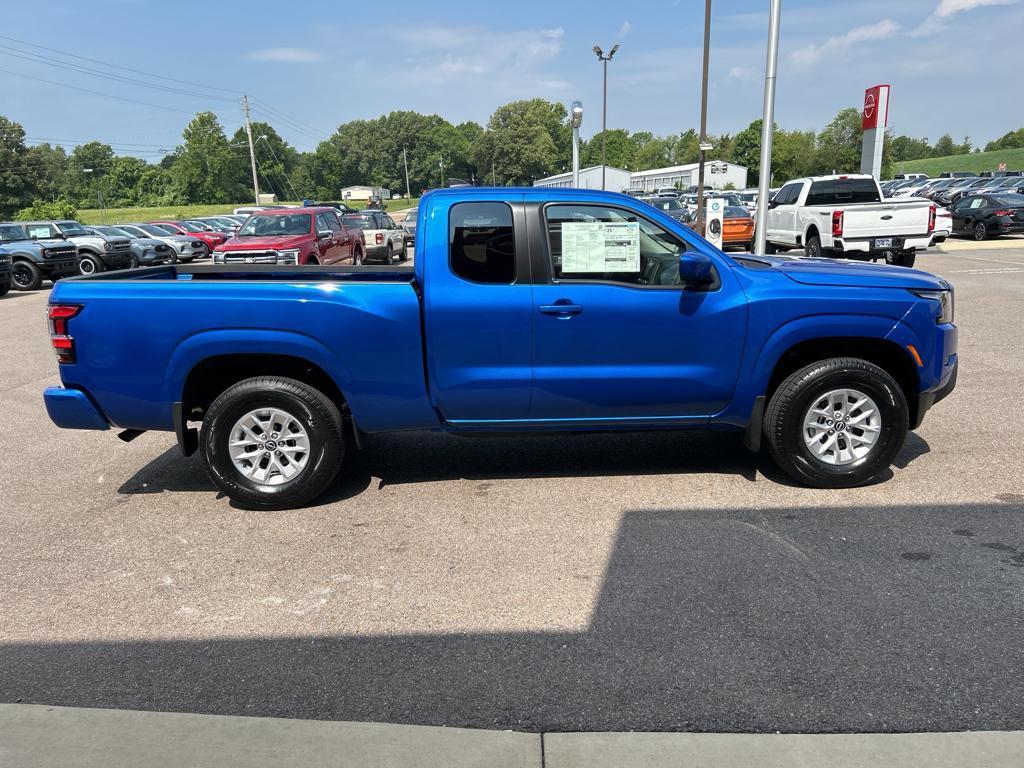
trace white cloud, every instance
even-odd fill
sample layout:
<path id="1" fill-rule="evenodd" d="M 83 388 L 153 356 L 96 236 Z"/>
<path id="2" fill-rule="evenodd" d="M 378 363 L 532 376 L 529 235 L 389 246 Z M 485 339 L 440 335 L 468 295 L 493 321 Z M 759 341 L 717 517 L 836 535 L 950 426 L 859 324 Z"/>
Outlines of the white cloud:
<path id="1" fill-rule="evenodd" d="M 630 33 L 632 26 L 630 22 L 627 20 L 624 21 L 617 34 L 617 39 L 621 39 Z"/>
<path id="2" fill-rule="evenodd" d="M 310 63 L 323 60 L 324 56 L 319 52 L 305 48 L 293 47 L 275 47 L 254 51 L 248 54 L 248 58 L 254 60 L 281 63 Z"/>
<path id="3" fill-rule="evenodd" d="M 732 67 L 727 74 L 730 79 L 745 81 L 746 80 L 754 80 L 758 79 L 758 73 L 754 68 L 750 67 L 737 65 Z"/>
<path id="4" fill-rule="evenodd" d="M 912 33 L 913 36 L 927 36 L 943 31 L 953 17 L 960 13 L 981 7 L 1014 5 L 1018 0 L 942 0 L 930 16 L 925 19 Z"/>
<path id="5" fill-rule="evenodd" d="M 795 51 L 791 54 L 791 58 L 797 65 L 808 66 L 815 64 L 825 56 L 844 52 L 861 43 L 884 39 L 890 37 L 900 30 L 900 25 L 896 22 L 889 19 L 884 19 L 876 23 L 857 27 L 842 35 L 831 37 L 819 45 L 810 45 Z"/>

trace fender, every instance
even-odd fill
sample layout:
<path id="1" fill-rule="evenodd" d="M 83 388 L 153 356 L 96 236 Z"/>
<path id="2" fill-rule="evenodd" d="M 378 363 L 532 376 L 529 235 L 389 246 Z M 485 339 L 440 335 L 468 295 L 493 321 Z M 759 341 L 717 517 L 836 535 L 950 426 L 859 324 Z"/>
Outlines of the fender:
<path id="1" fill-rule="evenodd" d="M 334 353 L 318 340 L 295 332 L 258 329 L 226 329 L 205 331 L 185 338 L 172 352 L 166 367 L 161 396 L 163 402 L 170 404 L 181 400 L 185 381 L 190 371 L 199 363 L 208 358 L 225 355 L 248 354 L 267 354 L 288 355 L 307 360 L 323 369 L 334 381 L 343 393 L 347 393 L 352 377 L 345 365 Z M 168 413 L 168 425 L 172 416 Z"/>
<path id="2" fill-rule="evenodd" d="M 756 355 L 744 359 L 734 399 L 726 409 L 715 417 L 713 421 L 743 427 L 748 424 L 756 398 L 765 395 L 775 366 L 786 352 L 799 343 L 829 337 L 863 337 L 892 342 L 905 348 L 909 343 L 921 350 L 921 341 L 912 328 L 901 320 L 875 315 L 819 315 L 803 316 L 787 322 L 772 331 L 760 345 L 754 344 Z"/>

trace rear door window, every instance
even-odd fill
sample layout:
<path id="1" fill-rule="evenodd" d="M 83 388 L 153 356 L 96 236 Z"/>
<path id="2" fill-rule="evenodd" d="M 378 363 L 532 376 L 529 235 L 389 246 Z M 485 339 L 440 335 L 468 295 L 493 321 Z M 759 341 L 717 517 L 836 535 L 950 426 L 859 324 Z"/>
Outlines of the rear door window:
<path id="1" fill-rule="evenodd" d="M 853 203 L 862 203 L 879 202 L 880 198 L 875 183 L 873 179 L 832 179 L 812 182 L 807 199 L 806 206 L 818 206 L 839 205 Z"/>
<path id="2" fill-rule="evenodd" d="M 459 277 L 473 282 L 495 284 L 511 284 L 516 278 L 516 257 L 512 210 L 508 204 L 497 202 L 471 202 L 454 204 L 450 211 L 449 241 L 450 253 L 450 265 L 453 273 Z"/>

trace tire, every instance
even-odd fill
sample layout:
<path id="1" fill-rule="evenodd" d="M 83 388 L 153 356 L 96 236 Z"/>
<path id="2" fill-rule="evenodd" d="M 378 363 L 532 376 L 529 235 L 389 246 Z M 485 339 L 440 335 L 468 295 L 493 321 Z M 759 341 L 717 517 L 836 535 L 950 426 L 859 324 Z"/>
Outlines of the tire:
<path id="1" fill-rule="evenodd" d="M 336 405 L 321 392 L 299 381 L 282 377 L 267 376 L 246 379 L 230 387 L 217 397 L 206 413 L 200 435 L 200 452 L 203 465 L 212 480 L 228 497 L 245 508 L 260 510 L 276 510 L 300 507 L 317 497 L 333 482 L 341 466 L 345 451 L 342 417 Z M 236 437 L 242 440 L 251 439 L 257 461 L 253 462 L 238 454 L 232 459 L 229 443 Z M 263 433 L 251 428 L 247 434 L 239 425 L 254 414 L 270 426 Z M 276 426 L 280 429 L 283 418 L 287 432 L 262 443 L 259 439 Z M 254 475 L 247 475 L 235 462 L 248 463 Z M 288 466 L 299 469 L 292 479 L 284 478 Z M 265 447 L 276 443 L 283 450 L 287 441 L 291 450 L 276 451 Z M 284 434 L 296 436 L 287 439 Z"/>
<path id="2" fill-rule="evenodd" d="M 0 297 L 6 295 L 11 289 L 11 282 L 10 281 L 4 283 L 0 283 Z"/>
<path id="3" fill-rule="evenodd" d="M 134 255 L 132 255 L 129 266 L 129 268 L 134 269 L 139 268 L 140 264 L 139 259 Z"/>
<path id="4" fill-rule="evenodd" d="M 364 263 L 362 251 L 358 249 L 354 252 L 353 259 L 353 264 L 357 266 L 362 265 Z"/>
<path id="5" fill-rule="evenodd" d="M 820 236 L 815 235 L 808 238 L 805 244 L 805 256 L 813 258 L 820 258 L 824 256 L 824 251 L 821 245 Z"/>
<path id="6" fill-rule="evenodd" d="M 37 265 L 29 261 L 15 261 L 12 268 L 12 284 L 15 289 L 22 291 L 33 291 L 37 290 L 41 287 L 43 280 L 43 276 Z"/>
<path id="7" fill-rule="evenodd" d="M 90 254 L 83 254 L 80 259 L 79 268 L 79 272 L 84 275 L 91 275 L 103 271 L 103 266 L 98 257 Z"/>
<path id="8" fill-rule="evenodd" d="M 916 261 L 916 251 L 913 249 L 906 251 L 896 251 L 898 252 L 888 251 L 885 252 L 885 262 L 888 264 L 906 267 L 909 268 L 913 267 Z"/>
<path id="9" fill-rule="evenodd" d="M 975 222 L 972 227 L 972 236 L 975 241 L 982 241 L 988 238 L 988 234 L 987 227 L 984 222 Z"/>
<path id="10" fill-rule="evenodd" d="M 393 246 L 389 243 L 386 250 L 384 261 L 385 265 L 391 265 L 395 263 L 394 252 Z"/>
<path id="11" fill-rule="evenodd" d="M 766 240 L 765 249 L 765 255 L 773 255 L 778 253 L 778 248 L 772 243 Z"/>
<path id="12" fill-rule="evenodd" d="M 772 396 L 765 414 L 764 435 L 770 454 L 779 467 L 798 482 L 817 488 L 840 488 L 858 486 L 869 482 L 885 472 L 903 445 L 909 422 L 909 410 L 903 393 L 896 381 L 880 367 L 859 358 L 833 358 L 813 363 L 795 372 L 782 382 Z M 832 400 L 843 403 L 842 419 L 828 424 L 828 417 L 812 414 L 812 407 L 827 402 L 827 396 L 845 390 L 851 391 L 848 398 L 844 395 Z M 874 403 L 875 409 L 855 407 L 859 397 L 866 395 Z M 870 439 L 874 433 L 874 442 L 866 447 L 859 438 Z M 858 428 L 846 422 L 858 419 Z M 860 424 L 867 424 L 875 429 L 866 429 Z M 817 419 L 813 425 L 808 423 L 808 419 Z M 823 452 L 817 450 L 819 446 L 826 446 Z M 861 443 L 855 446 L 852 438 Z"/>

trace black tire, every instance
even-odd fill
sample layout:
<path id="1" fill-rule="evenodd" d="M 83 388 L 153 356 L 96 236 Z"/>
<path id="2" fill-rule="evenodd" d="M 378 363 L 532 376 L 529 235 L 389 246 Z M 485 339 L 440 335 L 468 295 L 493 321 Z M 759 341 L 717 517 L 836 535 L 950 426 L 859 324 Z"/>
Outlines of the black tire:
<path id="1" fill-rule="evenodd" d="M 132 255 L 130 261 L 129 268 L 134 269 L 139 268 L 140 264 L 139 259 L 134 255 Z"/>
<path id="2" fill-rule="evenodd" d="M 356 249 L 353 256 L 353 264 L 357 266 L 363 265 L 364 261 L 362 251 L 358 249 Z"/>
<path id="3" fill-rule="evenodd" d="M 401 250 L 400 258 L 400 262 L 404 262 L 408 260 L 408 249 L 409 245 L 406 243 L 404 241 Z"/>
<path id="4" fill-rule="evenodd" d="M 41 271 L 37 265 L 30 261 L 19 260 L 14 262 L 12 269 L 12 285 L 16 290 L 25 291 L 33 291 L 37 290 L 41 287 L 43 280 L 43 276 Z"/>
<path id="5" fill-rule="evenodd" d="M 858 486 L 869 482 L 885 472 L 903 445 L 909 422 L 909 410 L 903 393 L 896 381 L 883 369 L 860 358 L 833 358 L 813 363 L 795 372 L 782 382 L 772 396 L 764 417 L 764 437 L 771 456 L 778 466 L 798 482 L 817 488 L 840 488 Z M 869 396 L 876 404 L 881 422 L 877 440 L 865 455 L 846 465 L 830 464 L 813 455 L 805 442 L 803 419 L 808 410 L 828 392 L 843 388 L 855 389 Z M 844 425 L 836 428 L 840 433 L 846 429 Z"/>
<path id="6" fill-rule="evenodd" d="M 0 283 L 0 297 L 6 295 L 11 289 L 11 285 L 12 285 L 10 281 L 4 283 Z"/>
<path id="7" fill-rule="evenodd" d="M 243 507 L 260 510 L 274 510 L 300 507 L 317 497 L 333 482 L 341 466 L 345 451 L 342 418 L 336 404 L 321 392 L 302 382 L 284 377 L 266 376 L 243 380 L 225 390 L 212 404 L 205 415 L 200 436 L 200 452 L 203 465 L 213 482 L 229 497 Z M 228 452 L 228 445 L 234 425 L 247 413 L 261 408 L 275 408 L 287 413 L 299 423 L 308 435 L 310 448 L 306 466 L 294 479 L 278 485 L 255 483 L 236 468 Z"/>
<path id="8" fill-rule="evenodd" d="M 392 265 L 396 262 L 394 254 L 394 250 L 392 245 L 388 243 L 385 254 L 384 263 L 388 265 Z"/>
<path id="9" fill-rule="evenodd" d="M 807 238 L 805 245 L 805 254 L 807 257 L 820 258 L 825 255 L 824 251 L 821 245 L 820 236 L 814 235 Z"/>
<path id="10" fill-rule="evenodd" d="M 988 234 L 987 227 L 984 222 L 975 222 L 972 227 L 972 236 L 975 241 L 982 241 L 988 238 Z"/>
<path id="11" fill-rule="evenodd" d="M 916 261 L 916 250 L 912 249 L 907 251 L 885 251 L 885 259 L 886 263 L 910 268 L 913 267 Z"/>
<path id="12" fill-rule="evenodd" d="M 79 272 L 84 275 L 89 275 L 98 273 L 104 270 L 103 264 L 98 257 L 91 254 L 82 254 L 80 259 L 79 268 Z"/>

